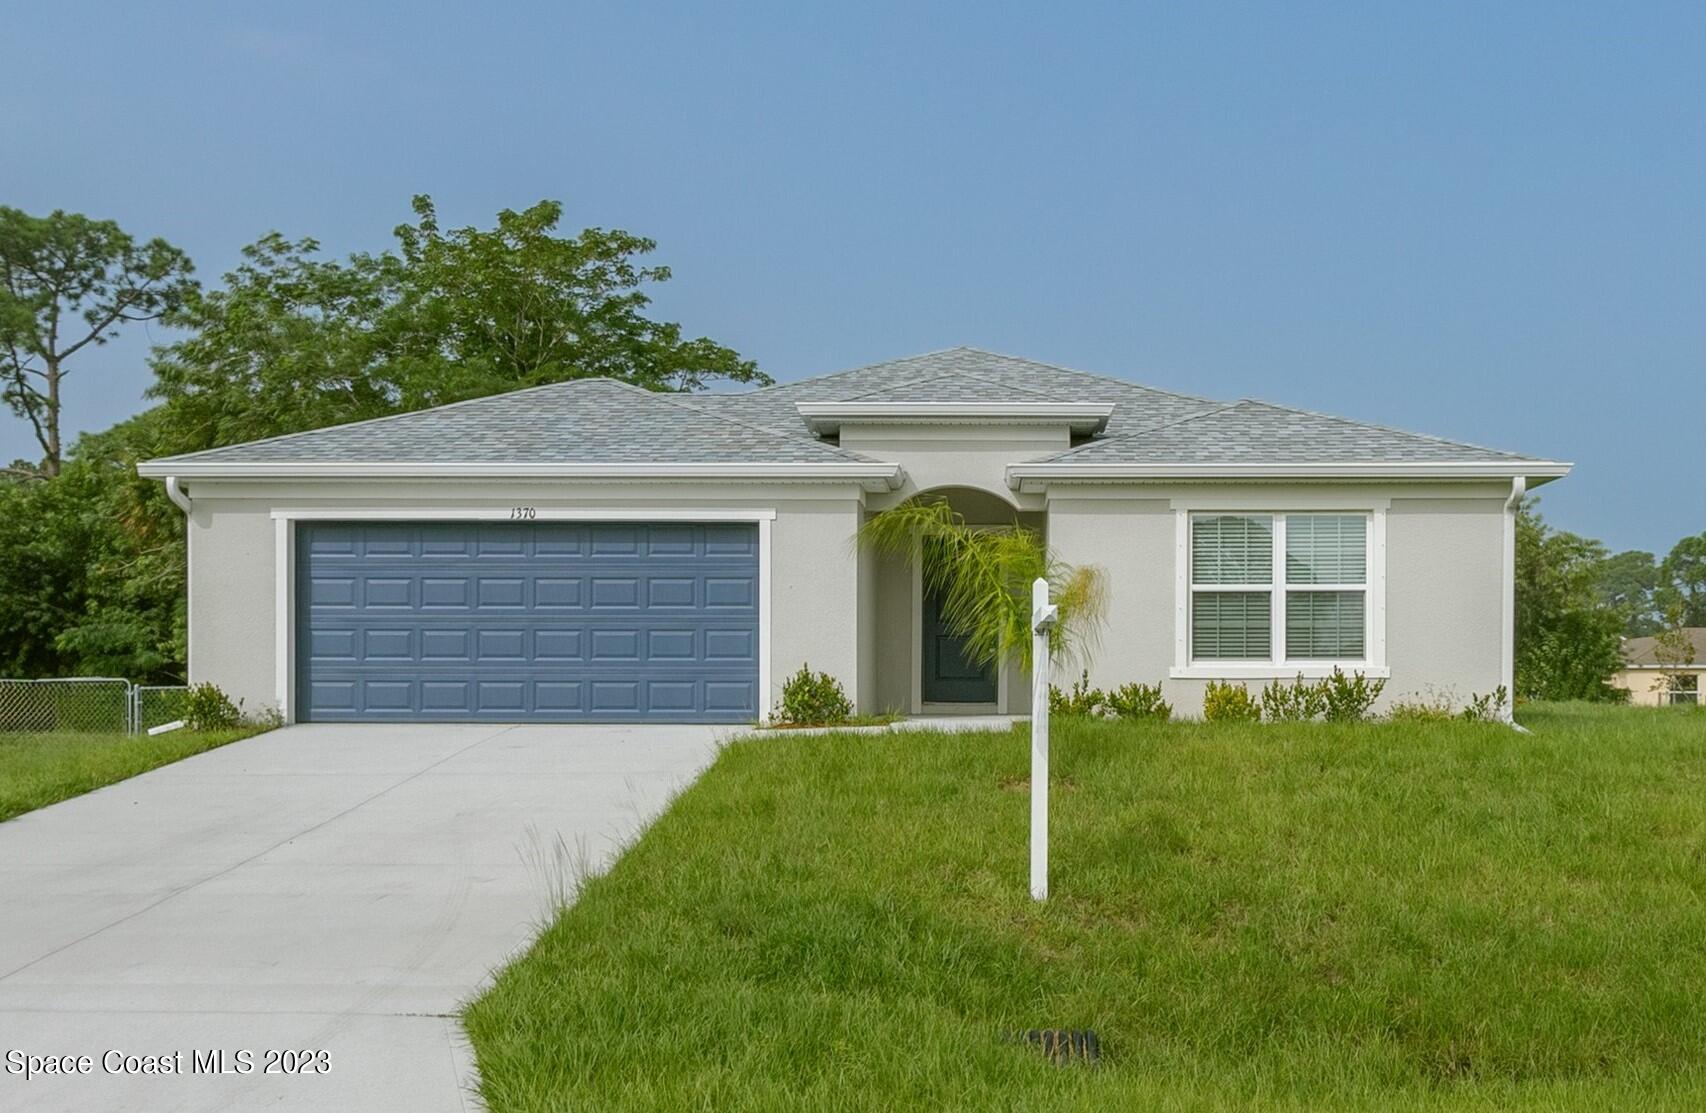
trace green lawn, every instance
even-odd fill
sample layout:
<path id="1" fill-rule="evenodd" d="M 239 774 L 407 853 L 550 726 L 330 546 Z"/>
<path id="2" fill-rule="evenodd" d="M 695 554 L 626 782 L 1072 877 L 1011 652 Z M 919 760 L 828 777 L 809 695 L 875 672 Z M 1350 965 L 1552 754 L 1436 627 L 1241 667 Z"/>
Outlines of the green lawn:
<path id="1" fill-rule="evenodd" d="M 203 733 L 180 730 L 152 737 L 99 733 L 0 734 L 0 821 L 92 790 L 259 732 L 259 726 Z"/>
<path id="2" fill-rule="evenodd" d="M 635 1109 L 1505 1109 L 1699 1108 L 1706 1099 L 1706 713 L 1556 706 L 1525 709 L 1531 736 L 1489 725 L 1134 726 L 1056 721 L 1053 900 L 1039 906 L 1026 898 L 1027 735 L 764 736 L 738 743 L 465 1014 L 492 1110 Z M 1000 1038 L 1013 1029 L 1090 1026 L 1103 1040 L 1100 1068 L 1056 1067 Z"/>

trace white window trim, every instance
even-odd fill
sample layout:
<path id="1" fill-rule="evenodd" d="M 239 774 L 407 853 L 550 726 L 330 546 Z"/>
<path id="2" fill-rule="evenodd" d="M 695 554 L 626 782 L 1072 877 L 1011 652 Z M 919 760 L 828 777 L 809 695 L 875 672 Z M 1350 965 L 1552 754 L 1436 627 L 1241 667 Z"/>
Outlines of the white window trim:
<path id="1" fill-rule="evenodd" d="M 1301 675 L 1312 680 L 1325 677 L 1337 669 L 1378 679 L 1390 678 L 1386 639 L 1386 545 L 1389 498 L 1335 499 L 1329 496 L 1284 499 L 1219 497 L 1171 500 L 1175 518 L 1175 652 L 1170 679 L 1286 679 Z M 1191 569 L 1191 514 L 1201 512 L 1262 514 L 1273 516 L 1273 581 L 1262 585 L 1213 585 L 1205 590 L 1264 592 L 1271 594 L 1271 661 L 1193 661 L 1190 654 Z M 1366 562 L 1369 582 L 1355 585 L 1292 585 L 1285 582 L 1285 515 L 1312 513 L 1367 514 L 1369 521 Z M 1355 590 L 1366 592 L 1365 658 L 1358 660 L 1288 660 L 1281 597 L 1295 591 L 1328 591 Z"/>
<path id="2" fill-rule="evenodd" d="M 275 526 L 275 692 L 278 711 L 286 723 L 295 723 L 295 528 L 297 521 L 513 521 L 511 505 L 482 508 L 321 507 L 309 508 L 275 508 L 271 513 Z M 754 522 L 759 530 L 759 601 L 758 722 L 768 722 L 771 701 L 772 645 L 772 592 L 771 539 L 775 508 L 734 509 L 566 508 L 535 507 L 529 521 L 603 521 Z"/>

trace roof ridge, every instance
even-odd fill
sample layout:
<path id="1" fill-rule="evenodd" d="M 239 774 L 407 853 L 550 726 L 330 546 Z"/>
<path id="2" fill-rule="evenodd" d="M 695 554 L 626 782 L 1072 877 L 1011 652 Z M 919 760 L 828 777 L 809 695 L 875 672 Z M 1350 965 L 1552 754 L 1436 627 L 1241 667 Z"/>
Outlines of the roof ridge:
<path id="1" fill-rule="evenodd" d="M 602 381 L 624 384 L 608 376 L 586 376 L 493 393 L 441 404 L 295 431 L 252 440 L 237 442 L 159 458 L 169 460 L 192 457 L 228 449 L 274 443 L 321 433 L 331 430 L 378 424 L 427 413 L 436 413 L 523 394 Z"/>
<path id="2" fill-rule="evenodd" d="M 750 430 L 778 440 L 810 444 L 822 451 L 857 461 L 868 461 L 870 458 L 828 444 L 820 439 L 803 433 L 797 436 L 776 429 L 752 424 L 745 421 L 724 416 L 692 404 L 683 397 L 685 392 L 656 392 L 617 380 L 610 380 L 618 385 L 652 398 L 691 412 L 707 419 Z"/>
<path id="3" fill-rule="evenodd" d="M 1456 448 L 1466 448 L 1516 460 L 1536 458 L 1465 441 L 1459 441 L 1374 422 L 1369 422 L 1268 401 L 1264 399 L 1245 397 L 1239 401 L 1280 411 L 1300 414 L 1348 425 L 1411 437 Z"/>

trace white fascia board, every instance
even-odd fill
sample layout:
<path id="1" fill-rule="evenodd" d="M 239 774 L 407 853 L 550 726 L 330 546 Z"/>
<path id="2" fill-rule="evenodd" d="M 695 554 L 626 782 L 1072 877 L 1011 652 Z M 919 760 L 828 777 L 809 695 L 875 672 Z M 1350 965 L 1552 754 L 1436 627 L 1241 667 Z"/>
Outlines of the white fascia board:
<path id="1" fill-rule="evenodd" d="M 354 479 L 385 478 L 442 480 L 503 478 L 712 481 L 729 480 L 859 483 L 874 491 L 891 491 L 900 488 L 904 476 L 900 464 L 855 462 L 815 464 L 773 463 L 580 463 L 398 462 L 233 462 L 160 459 L 139 463 L 137 471 L 141 476 L 186 479 Z"/>
<path id="2" fill-rule="evenodd" d="M 835 434 L 846 422 L 866 422 L 892 424 L 985 424 L 1068 425 L 1075 434 L 1087 435 L 1102 432 L 1115 408 L 1113 403 L 1035 402 L 871 402 L 803 402 L 796 405 L 797 411 L 816 434 Z"/>
<path id="3" fill-rule="evenodd" d="M 1034 494 L 1051 482 L 1157 481 L 1197 479 L 1347 479 L 1504 479 L 1523 477 L 1532 480 L 1557 479 L 1569 473 L 1573 464 L 1553 461 L 1431 461 L 1417 462 L 1230 463 L 1184 464 L 1015 463 L 1007 466 L 1006 475 L 1009 488 Z"/>

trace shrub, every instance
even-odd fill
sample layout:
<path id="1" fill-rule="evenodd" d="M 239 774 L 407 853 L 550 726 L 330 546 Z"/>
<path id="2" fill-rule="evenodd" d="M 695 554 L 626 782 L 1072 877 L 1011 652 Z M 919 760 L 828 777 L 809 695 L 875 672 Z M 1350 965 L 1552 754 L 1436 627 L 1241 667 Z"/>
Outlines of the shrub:
<path id="1" fill-rule="evenodd" d="M 1212 722 L 1254 722 L 1259 720 L 1261 712 L 1260 706 L 1244 685 L 1210 680 L 1205 691 L 1203 711 L 1205 720 Z"/>
<path id="2" fill-rule="evenodd" d="M 1099 715 L 1108 702 L 1104 691 L 1089 686 L 1087 670 L 1083 670 L 1068 693 L 1053 685 L 1049 687 L 1049 713 L 1054 716 L 1066 716 L 1087 717 Z"/>
<path id="3" fill-rule="evenodd" d="M 1326 693 L 1324 682 L 1307 683 L 1300 673 L 1292 682 L 1286 683 L 1276 679 L 1263 688 L 1260 699 L 1264 717 L 1271 721 L 1308 721 L 1320 717 L 1326 709 Z"/>
<path id="4" fill-rule="evenodd" d="M 191 687 L 184 700 L 183 715 L 186 726 L 195 731 L 208 731 L 235 728 L 241 721 L 240 704 L 235 703 L 216 685 L 209 681 Z"/>
<path id="5" fill-rule="evenodd" d="M 1383 678 L 1371 681 L 1360 671 L 1349 677 L 1336 667 L 1324 682 L 1325 718 L 1332 722 L 1356 722 L 1364 720 L 1387 683 Z"/>
<path id="6" fill-rule="evenodd" d="M 1107 694 L 1104 705 L 1108 712 L 1121 719 L 1141 719 L 1150 718 L 1162 721 L 1170 720 L 1172 707 L 1162 698 L 1161 685 L 1146 685 L 1133 682 L 1114 689 Z"/>
<path id="7" fill-rule="evenodd" d="M 1469 702 L 1460 713 L 1464 720 L 1474 722 L 1504 722 L 1509 696 L 1507 688 L 1501 684 L 1491 693 L 1487 695 L 1471 694 Z"/>
<path id="8" fill-rule="evenodd" d="M 839 681 L 825 672 L 812 673 L 808 664 L 802 664 L 801 669 L 783 684 L 781 701 L 775 716 L 782 722 L 798 725 L 838 725 L 846 722 L 852 717 L 852 707 Z"/>
<path id="9" fill-rule="evenodd" d="M 1450 721 L 1456 717 L 1448 697 L 1440 695 L 1427 699 L 1399 700 L 1392 703 L 1388 717 L 1395 722 L 1418 723 L 1434 723 Z"/>

